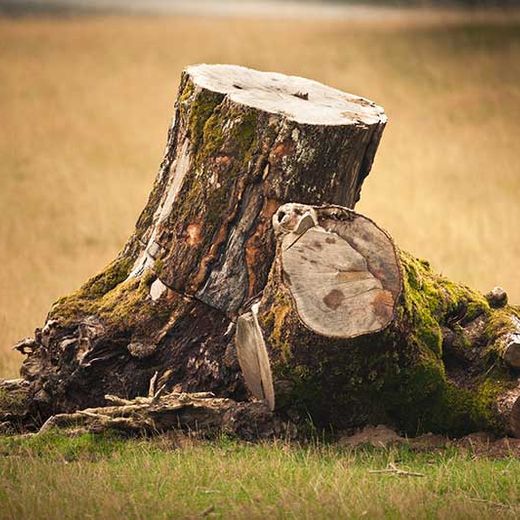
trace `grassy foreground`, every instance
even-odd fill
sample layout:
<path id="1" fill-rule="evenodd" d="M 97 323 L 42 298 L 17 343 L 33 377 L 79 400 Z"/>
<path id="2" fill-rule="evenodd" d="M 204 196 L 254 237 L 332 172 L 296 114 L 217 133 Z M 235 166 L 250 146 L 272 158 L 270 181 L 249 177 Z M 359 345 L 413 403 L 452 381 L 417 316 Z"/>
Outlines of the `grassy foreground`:
<path id="1" fill-rule="evenodd" d="M 469 454 L 455 449 L 428 453 L 413 453 L 406 448 L 381 450 L 369 449 L 350 451 L 333 445 L 293 446 L 281 442 L 250 445 L 225 439 L 213 443 L 181 441 L 170 438 L 151 441 L 122 441 L 115 438 L 84 436 L 70 439 L 50 434 L 28 439 L 0 438 L 0 519 L 113 518 L 160 519 L 214 517 L 219 518 L 462 518 L 517 518 L 520 513 L 520 459 L 510 458 L 496 459 L 474 458 Z M 392 465 L 424 476 L 397 476 L 372 472 Z"/>

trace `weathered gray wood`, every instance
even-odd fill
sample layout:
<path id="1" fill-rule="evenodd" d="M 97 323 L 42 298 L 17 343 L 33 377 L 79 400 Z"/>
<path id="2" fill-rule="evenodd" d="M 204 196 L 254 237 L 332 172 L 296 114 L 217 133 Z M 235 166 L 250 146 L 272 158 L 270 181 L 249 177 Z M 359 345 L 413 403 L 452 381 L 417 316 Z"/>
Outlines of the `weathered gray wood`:
<path id="1" fill-rule="evenodd" d="M 251 393 L 255 398 L 266 402 L 270 410 L 274 410 L 275 406 L 275 399 L 270 362 L 263 337 L 262 331 L 258 322 L 258 305 L 253 305 L 250 311 L 239 316 L 237 320 L 236 336 L 237 354 L 243 376 L 246 384 Z"/>
<path id="2" fill-rule="evenodd" d="M 270 412 L 264 404 L 259 402 L 239 403 L 229 399 L 218 398 L 208 393 L 170 393 L 163 396 L 128 400 L 109 395 L 105 396 L 113 405 L 53 415 L 39 428 L 39 434 L 59 429 L 74 435 L 81 433 L 101 433 L 109 431 L 117 431 L 126 435 L 153 434 L 175 430 L 188 432 L 192 435 L 208 436 L 224 433 L 235 435 L 247 440 L 294 435 L 296 431 L 292 425 L 285 424 Z"/>
<path id="3" fill-rule="evenodd" d="M 520 312 L 518 315 L 506 316 L 502 316 L 502 321 L 501 325 L 504 330 L 499 339 L 499 350 L 501 351 L 504 361 L 514 370 L 520 371 Z M 503 308 L 505 304 L 501 304 L 498 308 Z"/>
<path id="4" fill-rule="evenodd" d="M 504 356 L 504 360 L 513 368 L 520 370 L 520 336 L 516 333 L 507 345 L 505 349 Z"/>

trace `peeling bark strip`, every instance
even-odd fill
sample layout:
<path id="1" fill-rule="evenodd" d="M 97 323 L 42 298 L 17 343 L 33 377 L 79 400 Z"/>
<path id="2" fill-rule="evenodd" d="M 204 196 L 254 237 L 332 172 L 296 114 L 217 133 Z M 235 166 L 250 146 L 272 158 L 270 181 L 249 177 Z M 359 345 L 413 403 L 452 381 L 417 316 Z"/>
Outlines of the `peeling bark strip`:
<path id="1" fill-rule="evenodd" d="M 246 384 L 255 398 L 266 402 L 270 410 L 274 410 L 275 406 L 275 397 L 268 354 L 266 348 L 261 329 L 258 323 L 258 305 L 253 305 L 250 312 L 244 314 L 238 317 L 236 334 L 237 354 L 240 365 Z"/>
<path id="2" fill-rule="evenodd" d="M 396 250 L 390 237 L 369 219 L 346 208 L 331 206 L 312 207 L 300 204 L 285 204 L 272 216 L 277 238 L 276 253 L 267 285 L 262 294 L 238 319 L 236 339 L 238 357 L 247 386 L 255 397 L 266 401 L 273 408 L 297 421 L 310 415 L 318 425 L 349 428 L 372 424 L 392 424 L 411 434 L 431 431 L 459 435 L 483 429 L 520 436 L 520 383 L 515 351 L 520 331 L 520 309 L 506 305 L 507 298 L 502 297 L 500 306 L 492 305 L 479 293 L 434 274 L 426 263 Z"/>
<path id="3" fill-rule="evenodd" d="M 139 217 L 135 231 L 118 257 L 102 272 L 85 283 L 77 292 L 55 302 L 44 327 L 36 331 L 35 338 L 18 346 L 27 356 L 21 373 L 30 383 L 33 409 L 40 417 L 105 404 L 105 393 L 128 398 L 143 395 L 154 372 L 169 391 L 210 391 L 221 397 L 247 398 L 234 347 L 235 319 L 239 308 L 264 289 L 274 254 L 274 235 L 270 219 L 282 203 L 295 200 L 310 204 L 332 202 L 352 207 L 358 199 L 363 180 L 368 173 L 387 118 L 374 103 L 306 79 L 224 65 L 200 65 L 187 68 L 182 76 L 163 161 L 145 209 Z"/>

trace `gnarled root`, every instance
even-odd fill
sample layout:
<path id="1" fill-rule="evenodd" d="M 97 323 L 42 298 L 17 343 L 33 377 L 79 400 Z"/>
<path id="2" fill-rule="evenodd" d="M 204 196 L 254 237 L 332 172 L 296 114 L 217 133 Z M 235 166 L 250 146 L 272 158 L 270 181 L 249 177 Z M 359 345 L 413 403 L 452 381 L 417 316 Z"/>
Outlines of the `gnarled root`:
<path id="1" fill-rule="evenodd" d="M 55 415 L 49 418 L 40 429 L 39 433 L 43 433 L 57 427 L 73 434 L 89 432 L 100 433 L 112 430 L 129 435 L 152 435 L 172 430 L 191 431 L 203 436 L 209 436 L 219 433 L 231 434 L 247 440 L 285 436 L 294 436 L 295 428 L 284 423 L 272 413 L 264 403 L 257 401 L 240 403 L 230 399 L 218 398 L 208 392 L 192 393 L 179 393 L 173 392 L 163 396 L 139 397 L 132 400 L 121 399 L 115 396 L 107 395 L 106 400 L 112 402 L 112 406 L 85 409 L 72 413 Z"/>

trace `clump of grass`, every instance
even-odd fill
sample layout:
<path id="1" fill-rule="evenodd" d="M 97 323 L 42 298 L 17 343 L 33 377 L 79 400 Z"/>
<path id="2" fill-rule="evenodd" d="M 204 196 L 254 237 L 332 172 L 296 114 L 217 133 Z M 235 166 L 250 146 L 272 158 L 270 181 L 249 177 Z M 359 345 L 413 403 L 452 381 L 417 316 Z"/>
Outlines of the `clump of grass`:
<path id="1" fill-rule="evenodd" d="M 125 446 L 124 440 L 113 434 L 102 435 L 86 434 L 71 437 L 65 436 L 54 430 L 45 434 L 26 437 L 0 437 L 0 457 L 20 457 L 39 458 L 43 460 L 66 461 L 70 462 L 76 460 L 87 461 L 107 459 L 113 454 L 122 450 Z"/>

